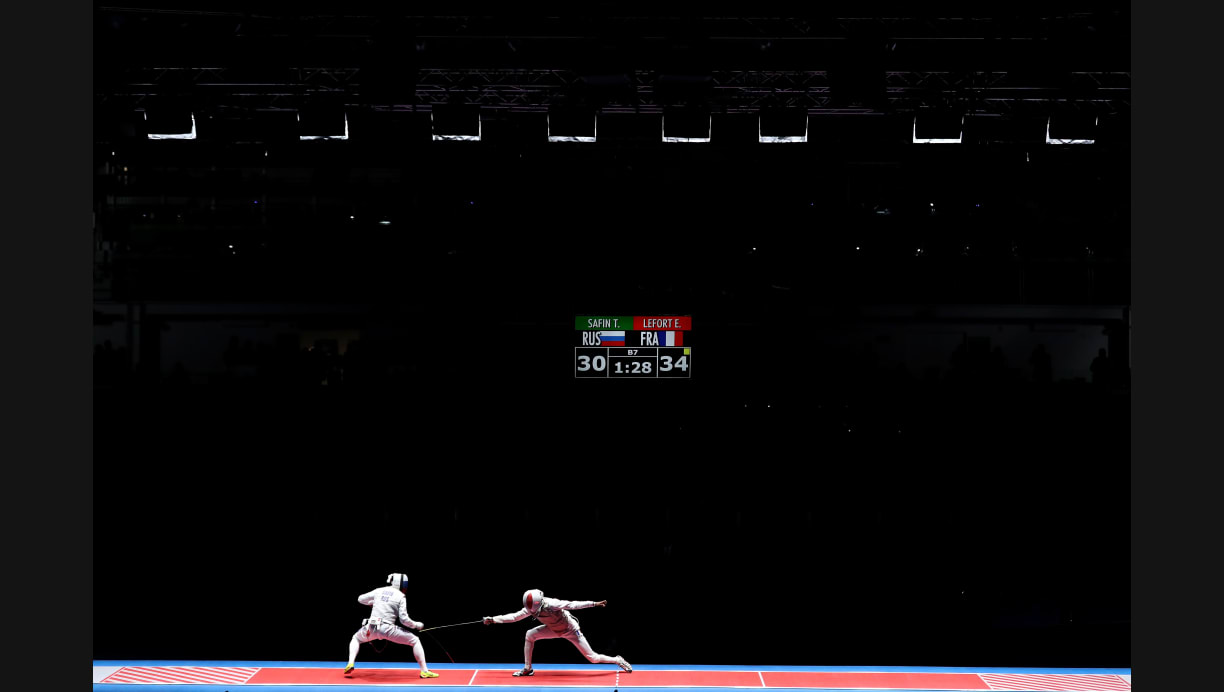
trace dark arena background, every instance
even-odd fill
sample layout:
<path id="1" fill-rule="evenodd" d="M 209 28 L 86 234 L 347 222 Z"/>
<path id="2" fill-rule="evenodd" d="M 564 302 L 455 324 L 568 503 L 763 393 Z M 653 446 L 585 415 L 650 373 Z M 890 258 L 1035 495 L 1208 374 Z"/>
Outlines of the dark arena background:
<path id="1" fill-rule="evenodd" d="M 207 686 L 470 685 L 972 689 L 1130 689 L 1130 17 L 1127 3 L 692 3 L 559 3 L 527 11 L 485 2 L 374 4 L 347 2 L 94 5 L 94 690 L 181 684 L 156 672 L 261 670 L 244 678 L 188 679 Z M 535 678 L 515 679 L 527 624 L 447 627 L 421 635 L 430 665 L 443 677 L 419 680 L 410 647 L 362 645 L 355 676 L 342 676 L 350 637 L 370 611 L 356 600 L 395 571 L 409 574 L 408 613 L 431 628 L 516 611 L 527 588 L 558 598 L 609 602 L 576 614 L 594 650 L 630 660 L 635 673 L 588 662 L 564 640 L 538 643 Z M 585 318 L 687 318 L 675 332 L 619 326 L 647 360 L 630 362 Z M 664 352 L 686 355 L 684 371 L 661 371 Z"/>

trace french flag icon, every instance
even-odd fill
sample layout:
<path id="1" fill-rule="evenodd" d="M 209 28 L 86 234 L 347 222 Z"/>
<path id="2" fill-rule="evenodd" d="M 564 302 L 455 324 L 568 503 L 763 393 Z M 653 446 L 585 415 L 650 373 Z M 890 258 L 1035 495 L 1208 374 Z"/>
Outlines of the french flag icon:
<path id="1" fill-rule="evenodd" d="M 681 346 L 683 341 L 683 331 L 656 331 L 658 346 Z"/>

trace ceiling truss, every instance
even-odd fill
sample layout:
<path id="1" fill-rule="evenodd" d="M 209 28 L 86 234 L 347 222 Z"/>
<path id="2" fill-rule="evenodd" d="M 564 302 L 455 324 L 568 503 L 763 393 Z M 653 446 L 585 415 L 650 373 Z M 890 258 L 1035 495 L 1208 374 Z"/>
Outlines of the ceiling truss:
<path id="1" fill-rule="evenodd" d="M 406 97 L 390 102 L 368 96 L 362 68 L 287 67 L 273 78 L 252 79 L 235 69 L 214 67 L 132 69 L 97 94 L 98 103 L 143 109 L 154 96 L 179 95 L 206 107 L 236 107 L 257 110 L 295 109 L 311 99 L 326 96 L 342 98 L 346 106 L 383 110 L 426 111 L 439 104 L 459 103 L 512 111 L 544 111 L 551 105 L 576 101 L 592 104 L 608 112 L 660 112 L 666 105 L 699 104 L 724 113 L 756 112 L 767 107 L 805 108 L 810 112 L 901 112 L 934 109 L 998 115 L 1053 108 L 1085 109 L 1100 113 L 1129 111 L 1130 72 L 1068 72 L 1055 84 L 1010 72 L 882 71 L 876 84 L 880 97 L 870 106 L 848 108 L 840 99 L 829 72 L 769 70 L 715 71 L 699 75 L 684 75 L 690 90 L 689 96 L 664 96 L 668 74 L 653 70 L 621 75 L 620 83 L 597 85 L 571 70 L 515 69 L 419 69 L 413 83 L 400 85 Z"/>

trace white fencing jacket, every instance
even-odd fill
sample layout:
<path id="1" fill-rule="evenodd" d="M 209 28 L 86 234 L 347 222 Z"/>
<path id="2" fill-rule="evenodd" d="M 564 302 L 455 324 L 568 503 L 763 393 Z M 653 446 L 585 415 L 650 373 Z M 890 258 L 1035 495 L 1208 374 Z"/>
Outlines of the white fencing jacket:
<path id="1" fill-rule="evenodd" d="M 578 619 L 566 611 L 595 607 L 595 601 L 566 601 L 548 597 L 544 597 L 541 602 L 541 606 L 534 617 L 524 608 L 510 614 L 496 616 L 492 618 L 495 623 L 501 624 L 519 621 L 529 617 L 533 617 L 551 630 L 560 634 L 578 631 L 579 625 Z"/>
<path id="2" fill-rule="evenodd" d="M 406 597 L 397 589 L 391 586 L 381 587 L 361 595 L 358 599 L 359 603 L 372 606 L 370 620 L 381 619 L 381 623 L 394 625 L 397 619 L 410 629 L 420 629 L 422 625 L 410 617 L 406 609 Z"/>

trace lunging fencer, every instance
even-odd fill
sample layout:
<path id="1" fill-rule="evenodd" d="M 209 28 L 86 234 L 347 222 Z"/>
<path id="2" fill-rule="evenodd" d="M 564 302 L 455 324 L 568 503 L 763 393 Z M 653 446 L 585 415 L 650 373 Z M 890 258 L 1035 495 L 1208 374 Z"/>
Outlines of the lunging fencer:
<path id="1" fill-rule="evenodd" d="M 524 646 L 525 666 L 512 675 L 516 677 L 534 675 L 532 660 L 534 646 L 537 639 L 564 638 L 574 644 L 586 659 L 592 663 L 614 663 L 627 672 L 632 672 L 632 666 L 620 655 L 613 657 L 595 652 L 579 629 L 579 620 L 567 611 L 596 607 L 605 607 L 608 601 L 567 601 L 544 597 L 541 590 L 533 589 L 525 592 L 523 596 L 523 608 L 514 613 L 483 618 L 482 622 L 486 625 L 516 622 L 531 616 L 542 624 L 527 631 Z"/>
<path id="2" fill-rule="evenodd" d="M 387 585 L 358 596 L 358 603 L 372 606 L 370 617 L 364 620 L 361 627 L 350 640 L 348 662 L 344 670 L 344 675 L 349 675 L 355 667 L 355 661 L 360 644 L 376 640 L 385 640 L 412 647 L 413 654 L 420 667 L 420 678 L 436 678 L 438 674 L 428 669 L 423 648 L 419 638 L 413 633 L 399 626 L 397 620 L 409 629 L 424 630 L 424 623 L 412 620 L 406 609 L 407 576 L 398 572 L 387 576 Z"/>

